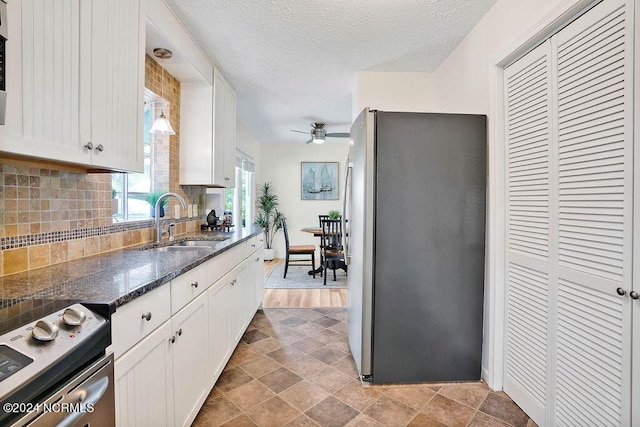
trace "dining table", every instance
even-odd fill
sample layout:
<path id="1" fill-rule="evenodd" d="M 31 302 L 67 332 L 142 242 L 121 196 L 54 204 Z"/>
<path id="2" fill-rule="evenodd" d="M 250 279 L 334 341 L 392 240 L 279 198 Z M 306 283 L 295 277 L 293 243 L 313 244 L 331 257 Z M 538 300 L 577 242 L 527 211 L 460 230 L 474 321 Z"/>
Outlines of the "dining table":
<path id="1" fill-rule="evenodd" d="M 313 234 L 314 237 L 322 237 L 322 228 L 316 226 L 312 227 L 305 227 L 300 230 L 306 233 Z M 321 274 L 324 268 L 321 262 L 319 267 L 314 270 L 309 270 L 308 273 L 310 275 L 317 274 Z M 332 261 L 337 263 L 337 268 L 341 269 L 347 272 L 347 264 L 343 261 Z"/>

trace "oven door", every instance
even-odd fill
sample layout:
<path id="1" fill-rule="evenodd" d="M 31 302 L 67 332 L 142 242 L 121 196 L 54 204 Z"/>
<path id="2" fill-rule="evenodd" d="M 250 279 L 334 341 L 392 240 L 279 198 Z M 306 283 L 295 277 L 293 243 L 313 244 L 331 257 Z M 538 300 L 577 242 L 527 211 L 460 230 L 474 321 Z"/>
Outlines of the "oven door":
<path id="1" fill-rule="evenodd" d="M 51 395 L 43 402 L 37 406 L 36 410 L 17 421 L 13 426 L 46 427 L 52 426 L 69 427 L 73 426 L 110 427 L 115 426 L 115 408 L 113 354 L 110 353 L 93 364 L 77 375 Z"/>

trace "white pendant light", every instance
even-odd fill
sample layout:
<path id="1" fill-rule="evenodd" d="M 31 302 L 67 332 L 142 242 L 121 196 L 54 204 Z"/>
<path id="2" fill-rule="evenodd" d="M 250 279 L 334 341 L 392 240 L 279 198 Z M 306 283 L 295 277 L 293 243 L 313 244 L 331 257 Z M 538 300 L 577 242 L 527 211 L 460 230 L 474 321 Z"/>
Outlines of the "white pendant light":
<path id="1" fill-rule="evenodd" d="M 160 116 L 156 119 L 153 125 L 150 130 L 150 133 L 155 134 L 171 135 L 175 135 L 175 131 L 173 129 L 169 121 L 164 114 L 163 107 L 162 107 Z M 164 69 L 162 60 L 171 58 L 173 53 L 169 50 L 164 48 L 155 48 L 153 52 L 155 56 L 161 59 L 161 67 L 162 71 L 161 84 L 161 97 L 164 104 Z"/>

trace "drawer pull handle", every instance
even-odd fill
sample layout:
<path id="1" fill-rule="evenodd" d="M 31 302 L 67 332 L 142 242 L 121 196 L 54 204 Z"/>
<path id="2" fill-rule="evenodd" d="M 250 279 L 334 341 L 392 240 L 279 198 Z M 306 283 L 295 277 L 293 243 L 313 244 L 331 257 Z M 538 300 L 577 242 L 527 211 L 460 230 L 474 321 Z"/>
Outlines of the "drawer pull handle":
<path id="1" fill-rule="evenodd" d="M 177 331 L 177 335 L 180 336 L 182 335 L 182 330 L 181 328 Z"/>
<path id="2" fill-rule="evenodd" d="M 97 151 L 100 152 L 104 151 L 104 146 L 101 144 L 99 144 L 96 148 Z"/>
<path id="3" fill-rule="evenodd" d="M 191 283 L 192 288 L 193 287 L 196 288 L 198 287 L 198 281 L 197 281 L 193 283 Z"/>
<path id="4" fill-rule="evenodd" d="M 88 150 L 92 150 L 94 147 L 92 143 L 90 142 L 88 142 L 88 143 L 84 145 L 84 149 L 85 148 Z"/>
<path id="5" fill-rule="evenodd" d="M 257 262 L 261 261 L 260 260 L 260 258 L 258 257 L 254 260 Z"/>
<path id="6" fill-rule="evenodd" d="M 256 247 L 256 244 L 251 244 L 252 247 Z"/>
<path id="7" fill-rule="evenodd" d="M 151 312 L 147 312 L 146 314 L 142 314 L 142 318 L 148 320 L 146 321 L 150 321 L 152 317 L 152 316 Z"/>
<path id="8" fill-rule="evenodd" d="M 174 342 L 175 344 L 176 339 L 175 335 L 173 336 L 169 339 L 169 342 L 173 344 Z"/>

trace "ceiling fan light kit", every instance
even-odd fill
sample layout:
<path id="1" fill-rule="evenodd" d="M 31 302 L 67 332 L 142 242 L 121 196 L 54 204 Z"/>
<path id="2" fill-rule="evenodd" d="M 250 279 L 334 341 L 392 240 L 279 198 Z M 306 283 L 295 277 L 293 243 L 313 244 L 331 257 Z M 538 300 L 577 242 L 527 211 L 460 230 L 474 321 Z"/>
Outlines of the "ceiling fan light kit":
<path id="1" fill-rule="evenodd" d="M 315 122 L 310 124 L 312 128 L 310 132 L 312 138 L 305 143 L 323 144 L 327 137 L 348 138 L 351 134 L 342 132 L 340 133 L 327 133 L 325 127 L 326 123 L 322 122 Z M 302 133 L 306 133 L 308 132 L 296 130 L 291 130 L 293 132 Z"/>

